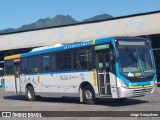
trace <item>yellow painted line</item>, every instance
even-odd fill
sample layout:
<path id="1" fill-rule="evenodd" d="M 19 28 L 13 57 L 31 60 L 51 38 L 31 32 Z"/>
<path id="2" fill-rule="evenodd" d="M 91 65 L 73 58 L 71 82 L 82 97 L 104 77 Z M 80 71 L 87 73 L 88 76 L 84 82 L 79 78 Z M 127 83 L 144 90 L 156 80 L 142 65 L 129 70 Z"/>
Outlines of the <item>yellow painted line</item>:
<path id="1" fill-rule="evenodd" d="M 140 86 L 128 86 L 129 89 L 140 88 L 147 88 L 155 86 L 155 84 L 150 84 L 152 85 Z"/>
<path id="2" fill-rule="evenodd" d="M 94 85 L 95 87 L 97 84 L 97 74 L 96 69 L 93 69 L 93 73 Z"/>
<path id="3" fill-rule="evenodd" d="M 20 58 L 20 54 L 16 54 L 16 55 L 7 56 L 3 59 L 5 60 L 9 60 L 13 59 Z"/>

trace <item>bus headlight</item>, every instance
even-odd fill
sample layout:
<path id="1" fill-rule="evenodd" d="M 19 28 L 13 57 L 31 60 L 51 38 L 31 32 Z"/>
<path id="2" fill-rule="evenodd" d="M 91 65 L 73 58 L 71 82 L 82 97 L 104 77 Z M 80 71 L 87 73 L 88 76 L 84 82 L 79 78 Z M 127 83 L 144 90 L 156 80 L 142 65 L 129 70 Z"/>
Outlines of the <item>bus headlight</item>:
<path id="1" fill-rule="evenodd" d="M 124 81 L 122 80 L 120 80 L 121 86 L 121 87 L 126 88 L 128 88 Z"/>
<path id="2" fill-rule="evenodd" d="M 155 81 L 155 84 L 157 84 L 157 78 Z"/>

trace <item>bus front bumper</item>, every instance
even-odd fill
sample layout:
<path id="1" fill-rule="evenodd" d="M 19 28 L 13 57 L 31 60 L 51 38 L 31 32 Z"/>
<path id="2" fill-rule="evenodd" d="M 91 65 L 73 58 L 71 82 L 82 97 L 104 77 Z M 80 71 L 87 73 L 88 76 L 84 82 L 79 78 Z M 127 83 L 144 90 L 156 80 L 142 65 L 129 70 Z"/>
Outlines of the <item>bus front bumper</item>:
<path id="1" fill-rule="evenodd" d="M 119 94 L 118 98 L 122 98 L 133 97 L 143 96 L 147 94 L 153 94 L 157 92 L 157 85 L 154 85 L 156 86 L 145 88 L 141 88 L 131 89 L 120 87 L 118 88 Z"/>

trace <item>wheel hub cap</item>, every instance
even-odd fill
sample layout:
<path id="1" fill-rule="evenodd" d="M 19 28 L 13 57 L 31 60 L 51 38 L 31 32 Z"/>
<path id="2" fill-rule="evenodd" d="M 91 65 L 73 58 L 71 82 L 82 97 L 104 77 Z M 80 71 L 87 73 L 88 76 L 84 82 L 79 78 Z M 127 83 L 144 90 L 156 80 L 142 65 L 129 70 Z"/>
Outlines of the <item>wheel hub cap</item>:
<path id="1" fill-rule="evenodd" d="M 86 91 L 85 93 L 86 99 L 92 99 L 92 93 L 90 91 Z"/>
<path id="2" fill-rule="evenodd" d="M 31 93 L 32 92 L 28 91 L 28 96 L 31 100 L 32 96 Z"/>

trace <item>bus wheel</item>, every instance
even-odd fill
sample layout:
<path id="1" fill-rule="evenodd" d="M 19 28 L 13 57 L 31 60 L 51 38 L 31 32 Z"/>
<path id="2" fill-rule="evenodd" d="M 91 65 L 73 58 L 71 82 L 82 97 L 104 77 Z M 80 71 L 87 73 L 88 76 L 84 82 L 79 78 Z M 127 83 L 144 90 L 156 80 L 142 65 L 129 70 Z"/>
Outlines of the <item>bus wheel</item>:
<path id="1" fill-rule="evenodd" d="M 35 101 L 35 94 L 34 90 L 32 86 L 28 86 L 26 92 L 26 97 L 28 101 Z"/>
<path id="2" fill-rule="evenodd" d="M 83 100 L 85 104 L 94 104 L 95 102 L 95 96 L 93 88 L 89 85 L 85 85 L 87 86 L 84 86 L 82 90 Z"/>

